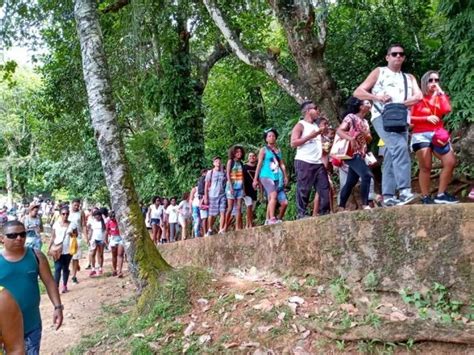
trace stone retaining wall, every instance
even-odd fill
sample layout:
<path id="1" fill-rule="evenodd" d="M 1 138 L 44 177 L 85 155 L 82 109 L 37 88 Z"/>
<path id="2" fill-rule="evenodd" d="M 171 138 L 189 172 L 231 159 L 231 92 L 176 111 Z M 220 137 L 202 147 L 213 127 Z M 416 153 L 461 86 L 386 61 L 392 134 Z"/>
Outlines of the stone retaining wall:
<path id="1" fill-rule="evenodd" d="M 351 212 L 282 223 L 277 225 L 260 227 L 160 246 L 159 250 L 167 261 L 174 267 L 189 265 L 212 268 L 216 272 L 224 272 L 232 268 L 248 268 L 253 266 L 282 274 L 289 273 L 296 275 L 313 274 L 320 280 L 329 280 L 339 276 L 345 277 L 348 283 L 358 283 L 370 272 L 375 273 L 378 280 L 377 291 L 397 292 L 402 288 L 409 287 L 413 290 L 421 290 L 431 287 L 435 281 L 449 287 L 455 297 L 467 303 L 472 302 L 474 286 L 473 270 L 474 240 L 474 203 L 445 206 L 427 206 L 417 205 Z"/>

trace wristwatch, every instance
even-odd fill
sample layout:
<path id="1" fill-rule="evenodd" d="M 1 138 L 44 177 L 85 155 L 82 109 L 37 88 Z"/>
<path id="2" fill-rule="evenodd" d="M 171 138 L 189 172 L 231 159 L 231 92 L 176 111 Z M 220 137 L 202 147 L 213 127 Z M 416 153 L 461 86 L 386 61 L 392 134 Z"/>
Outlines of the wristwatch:
<path id="1" fill-rule="evenodd" d="M 63 310 L 64 310 L 64 305 L 60 304 L 58 305 L 56 305 L 54 306 L 54 310 L 60 310 L 58 309 Z"/>

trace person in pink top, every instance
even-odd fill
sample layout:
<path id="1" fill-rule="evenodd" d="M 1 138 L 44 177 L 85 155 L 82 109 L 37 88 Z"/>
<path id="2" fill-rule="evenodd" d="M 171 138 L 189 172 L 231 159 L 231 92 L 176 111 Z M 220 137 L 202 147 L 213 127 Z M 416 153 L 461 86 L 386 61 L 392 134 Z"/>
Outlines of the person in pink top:
<path id="1" fill-rule="evenodd" d="M 122 279 L 123 275 L 122 271 L 124 256 L 124 246 L 123 239 L 120 234 L 117 219 L 116 221 L 116 216 L 113 210 L 110 215 L 110 219 L 106 224 L 106 242 L 111 248 L 112 256 L 113 276 L 117 276 Z"/>

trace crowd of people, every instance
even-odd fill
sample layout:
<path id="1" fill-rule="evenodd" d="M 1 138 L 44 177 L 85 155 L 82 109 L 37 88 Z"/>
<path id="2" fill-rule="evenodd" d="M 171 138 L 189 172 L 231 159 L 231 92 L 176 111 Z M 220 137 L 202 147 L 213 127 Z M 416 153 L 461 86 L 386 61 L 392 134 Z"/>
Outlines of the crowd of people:
<path id="1" fill-rule="evenodd" d="M 451 111 L 449 97 L 441 88 L 439 72 L 430 70 L 422 76 L 420 88 L 415 77 L 402 71 L 402 64 L 406 60 L 403 45 L 395 44 L 389 47 L 386 57 L 387 66 L 374 69 L 348 100 L 342 122 L 335 130 L 330 128 L 328 122 L 314 102 L 306 101 L 301 104 L 301 118 L 294 127 L 291 134 L 291 147 L 296 149 L 294 167 L 296 174 L 296 196 L 297 218 L 344 211 L 355 186 L 360 182 L 360 208 L 369 210 L 377 206 L 391 207 L 412 203 L 418 196 L 412 192 L 411 175 L 411 152 L 415 153 L 419 168 L 420 200 L 422 204 L 458 204 L 458 199 L 447 191 L 456 163 L 448 132 L 444 126 L 443 117 Z M 230 147 L 225 165 L 220 156 L 214 156 L 211 170 L 203 170 L 194 187 L 180 200 L 154 197 L 151 205 L 143 210 L 151 225 L 153 240 L 157 243 L 187 238 L 187 225 L 192 223 L 192 236 L 196 237 L 225 232 L 230 228 L 243 229 L 243 210 L 246 210 L 244 226 L 248 228 L 254 225 L 253 215 L 259 191 L 267 204 L 265 224 L 274 224 L 283 221 L 288 203 L 286 190 L 289 180 L 289 175 L 278 144 L 278 131 L 272 127 L 263 132 L 264 146 L 257 152 L 250 152 L 245 163 L 245 149 L 238 145 Z M 442 162 L 438 191 L 433 197 L 430 193 L 432 163 L 434 157 Z M 375 193 L 372 165 L 379 163 L 383 158 L 381 195 Z M 371 124 L 379 137 L 377 155 L 367 149 L 372 140 Z M 331 174 L 336 169 L 341 190 L 336 194 Z M 181 228 L 181 237 L 177 236 L 176 228 Z M 468 196 L 474 199 L 474 188 Z M 335 196 L 337 201 L 337 207 L 333 207 Z M 217 217 L 220 223 L 214 227 Z M 311 195 L 314 199 L 310 205 Z M 367 118 L 370 113 L 370 124 Z"/>
<path id="2" fill-rule="evenodd" d="M 414 201 L 416 197 L 411 188 L 411 165 L 410 150 L 415 153 L 419 168 L 420 199 L 422 204 L 453 204 L 459 201 L 447 191 L 456 163 L 448 131 L 444 128 L 443 117 L 451 111 L 449 98 L 441 88 L 439 72 L 429 71 L 422 76 L 420 89 L 415 77 L 401 71 L 405 56 L 403 45 L 396 44 L 389 46 L 386 57 L 387 66 L 374 69 L 348 100 L 343 120 L 336 129 L 332 129 L 314 101 L 301 102 L 301 118 L 292 129 L 290 145 L 296 151 L 294 166 L 296 174 L 296 206 L 298 218 L 344 211 L 355 186 L 360 182 L 360 207 L 367 211 L 379 205 L 386 207 L 405 205 Z M 101 276 L 104 271 L 104 251 L 109 250 L 112 254 L 112 276 L 123 277 L 124 244 L 114 212 L 104 208 L 85 209 L 80 200 L 55 203 L 51 200 L 36 199 L 31 203 L 0 210 L 0 221 L 3 226 L 3 249 L 0 254 L 0 339 L 8 353 L 25 350 L 29 354 L 39 354 L 42 327 L 39 309 L 40 294 L 37 281 L 39 276 L 44 284 L 53 306 L 53 322 L 58 329 L 63 319 L 60 293 L 67 293 L 69 276 L 77 284 L 82 252 L 87 250 L 89 277 Z M 229 149 L 226 162 L 219 156 L 212 158 L 212 168 L 203 170 L 194 185 L 180 199 L 155 196 L 149 206 L 142 204 L 142 212 L 155 244 L 170 242 L 253 227 L 255 223 L 255 209 L 260 200 L 266 201 L 265 225 L 280 223 L 284 218 L 289 201 L 286 193 L 289 182 L 289 176 L 278 142 L 278 130 L 271 128 L 263 132 L 263 145 L 258 152 L 249 152 L 247 158 L 244 146 L 234 145 Z M 383 157 L 381 195 L 375 194 L 372 164 L 378 161 L 368 148 L 372 139 L 371 124 L 380 138 L 378 155 Z M 438 190 L 434 196 L 430 196 L 432 157 L 441 160 L 442 166 Z M 337 194 L 330 175 L 336 168 L 341 189 Z M 51 228 L 48 246 L 43 245 L 44 224 Z M 54 260 L 54 277 L 51 272 L 47 258 L 42 249 Z M 5 329 L 5 314 L 8 314 L 11 329 Z M 16 322 L 20 311 L 24 322 Z M 23 333 L 24 342 L 18 340 L 18 333 Z M 468 196 L 474 200 L 474 188 Z M 366 119 L 370 112 L 371 122 Z"/>

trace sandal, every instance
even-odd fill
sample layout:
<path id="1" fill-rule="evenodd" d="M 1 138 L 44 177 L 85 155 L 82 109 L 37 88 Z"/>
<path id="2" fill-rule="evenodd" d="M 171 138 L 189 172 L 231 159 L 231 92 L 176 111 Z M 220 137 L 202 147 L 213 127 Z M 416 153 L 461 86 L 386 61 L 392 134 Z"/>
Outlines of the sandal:
<path id="1" fill-rule="evenodd" d="M 474 188 L 472 188 L 468 196 L 469 199 L 474 200 Z"/>

